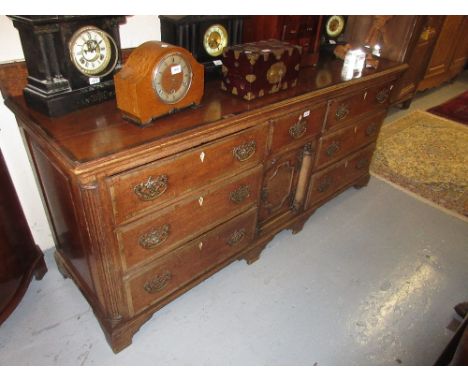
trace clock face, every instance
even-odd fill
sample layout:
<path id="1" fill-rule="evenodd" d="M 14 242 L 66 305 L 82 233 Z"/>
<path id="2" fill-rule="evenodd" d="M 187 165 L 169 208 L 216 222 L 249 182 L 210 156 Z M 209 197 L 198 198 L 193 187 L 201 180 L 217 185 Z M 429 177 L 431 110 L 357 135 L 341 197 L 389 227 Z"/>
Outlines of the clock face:
<path id="1" fill-rule="evenodd" d="M 76 31 L 70 40 L 69 44 L 69 48 L 72 61 L 76 68 L 82 73 L 87 76 L 104 76 L 114 69 L 117 60 L 109 67 L 113 48 L 110 44 L 114 44 L 109 35 L 100 29 L 91 26 L 87 26 Z"/>
<path id="2" fill-rule="evenodd" d="M 192 69 L 189 63 L 182 54 L 175 52 L 177 53 L 171 53 L 163 57 L 156 66 L 153 72 L 152 81 L 152 85 L 155 92 L 162 102 L 169 104 L 173 104 L 176 103 L 184 98 L 192 83 Z"/>
<path id="3" fill-rule="evenodd" d="M 334 15 L 336 16 L 332 16 L 327 20 L 326 25 L 326 32 L 329 37 L 333 37 L 333 38 L 338 36 L 343 32 L 345 25 L 345 19 L 341 16 L 340 16 Z"/>
<path id="4" fill-rule="evenodd" d="M 223 50 L 228 44 L 228 34 L 226 30 L 222 25 L 218 24 L 214 24 L 208 28 L 205 32 L 203 40 L 203 45 L 206 51 L 210 56 L 214 57 L 218 56 L 222 54 Z"/>

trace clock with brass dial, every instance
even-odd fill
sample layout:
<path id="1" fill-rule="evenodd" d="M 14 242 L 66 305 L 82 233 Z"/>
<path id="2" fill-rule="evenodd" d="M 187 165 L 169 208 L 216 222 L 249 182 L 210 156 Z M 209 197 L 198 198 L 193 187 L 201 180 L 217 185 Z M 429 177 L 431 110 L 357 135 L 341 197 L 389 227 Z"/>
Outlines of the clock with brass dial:
<path id="1" fill-rule="evenodd" d="M 220 24 L 215 24 L 208 27 L 204 34 L 203 45 L 205 50 L 210 56 L 215 57 L 220 56 L 222 53 L 224 48 L 227 47 L 229 42 L 228 33 L 224 26 Z"/>
<path id="2" fill-rule="evenodd" d="M 76 68 L 82 73 L 87 76 L 104 76 L 113 70 L 117 63 L 118 55 L 112 53 L 116 50 L 116 45 L 113 39 L 109 34 L 98 28 L 91 26 L 85 26 L 75 32 L 69 42 L 69 48 L 71 59 Z M 111 61 L 111 56 L 114 59 Z"/>
<path id="3" fill-rule="evenodd" d="M 204 87 L 204 67 L 195 60 L 191 53 L 184 48 L 157 41 L 148 41 L 133 50 L 122 69 L 115 75 L 114 80 L 116 93 L 117 107 L 122 111 L 125 118 L 142 125 L 150 123 L 153 119 L 199 103 L 203 95 Z"/>
<path id="4" fill-rule="evenodd" d="M 27 83 L 23 91 L 26 103 L 31 107 L 51 117 L 56 117 L 115 98 L 113 78 L 115 72 L 121 67 L 121 55 L 119 26 L 127 21 L 125 16 L 99 15 L 13 15 L 8 17 L 13 21 L 14 27 L 18 29 L 28 72 Z"/>

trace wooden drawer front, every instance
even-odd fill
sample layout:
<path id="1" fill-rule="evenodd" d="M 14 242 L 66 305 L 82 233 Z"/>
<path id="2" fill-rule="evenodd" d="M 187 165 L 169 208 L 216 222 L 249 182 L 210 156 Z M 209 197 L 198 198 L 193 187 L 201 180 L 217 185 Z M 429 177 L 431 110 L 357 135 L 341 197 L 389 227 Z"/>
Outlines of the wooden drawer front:
<path id="1" fill-rule="evenodd" d="M 320 138 L 318 152 L 316 158 L 316 168 L 320 168 L 325 166 L 346 156 L 357 149 L 366 145 L 376 139 L 386 113 L 382 112 L 378 114 L 360 121 L 355 124 L 349 126 L 326 135 Z"/>
<path id="2" fill-rule="evenodd" d="M 127 285 L 134 314 L 183 287 L 190 282 L 212 268 L 226 260 L 233 255 L 244 248 L 253 240 L 256 224 L 256 209 L 252 209 L 236 218 L 229 221 L 162 258 L 149 269 L 127 281 Z"/>
<path id="3" fill-rule="evenodd" d="M 266 151 L 267 124 L 263 124 L 257 127 L 204 146 L 189 151 L 138 169 L 112 177 L 109 183 L 116 223 L 119 224 L 140 213 L 154 208 L 159 205 L 170 201 L 174 198 L 199 188 L 218 178 L 228 174 L 235 174 L 262 161 Z"/>
<path id="4" fill-rule="evenodd" d="M 314 109 L 307 108 L 294 112 L 273 120 L 273 124 L 274 128 L 271 146 L 271 152 L 275 154 L 289 144 L 293 144 L 299 141 L 305 141 L 318 134 L 322 128 L 326 111 L 326 104 L 322 104 Z"/>
<path id="5" fill-rule="evenodd" d="M 367 173 L 375 146 L 376 145 L 371 145 L 357 153 L 322 171 L 317 173 L 312 176 L 307 205 L 308 208 L 325 198 L 332 195 L 350 182 L 359 178 Z"/>
<path id="6" fill-rule="evenodd" d="M 144 261 L 148 261 L 199 235 L 211 228 L 251 207 L 258 200 L 262 170 L 262 166 L 258 166 L 244 175 L 231 179 L 227 182 L 203 189 L 171 206 L 164 209 L 155 214 L 117 229 L 116 233 L 123 258 L 125 268 L 130 268 Z"/>
<path id="7" fill-rule="evenodd" d="M 393 84 L 387 84 L 389 83 L 377 86 L 359 91 L 346 96 L 329 101 L 329 109 L 325 126 L 326 130 L 332 128 L 357 116 L 375 109 L 375 107 L 387 107 L 389 102 L 391 91 L 393 88 Z"/>

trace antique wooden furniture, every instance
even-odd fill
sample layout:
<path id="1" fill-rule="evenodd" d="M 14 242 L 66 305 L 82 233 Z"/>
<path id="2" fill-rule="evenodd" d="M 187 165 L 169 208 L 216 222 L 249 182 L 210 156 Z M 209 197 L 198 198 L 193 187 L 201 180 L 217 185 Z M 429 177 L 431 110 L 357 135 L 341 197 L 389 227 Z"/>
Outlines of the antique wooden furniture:
<path id="1" fill-rule="evenodd" d="M 308 67 L 301 70 L 297 87 L 247 102 L 222 91 L 217 81 L 207 83 L 202 104 L 198 107 L 158 119 L 142 130 L 123 119 L 114 102 L 109 101 L 57 118 L 49 118 L 27 107 L 22 96 L 7 98 L 6 105 L 12 110 L 25 137 L 41 187 L 54 234 L 57 261 L 64 274 L 71 277 L 89 301 L 114 351 L 118 352 L 131 343 L 133 334 L 158 309 L 234 260 L 243 259 L 250 263 L 257 259 L 265 246 L 280 230 L 291 229 L 297 233 L 309 217 L 318 207 L 350 186 L 363 187 L 369 180 L 368 168 L 379 128 L 386 114 L 392 87 L 407 66 L 382 59 L 377 70 L 365 70 L 362 77 L 348 82 L 340 80 L 342 61 L 323 58 L 316 68 Z"/>
<path id="2" fill-rule="evenodd" d="M 302 55 L 302 47 L 278 40 L 272 39 L 250 43 L 242 44 L 226 48 L 222 56 L 223 61 L 221 87 L 225 91 L 249 101 L 256 98 L 265 96 L 296 86 L 300 67 L 300 63 Z"/>
<path id="3" fill-rule="evenodd" d="M 322 30 L 322 16 L 315 15 L 289 15 L 273 16 L 257 15 L 246 17 L 244 21 L 244 33 L 243 38 L 244 42 L 255 42 L 272 38 L 288 42 L 292 44 L 299 45 L 303 47 L 302 66 L 316 65 L 319 57 L 320 37 Z"/>
<path id="4" fill-rule="evenodd" d="M 204 87 L 204 67 L 195 60 L 190 52 L 183 48 L 158 41 L 148 41 L 133 50 L 124 66 L 114 77 L 117 106 L 127 118 L 140 124 L 147 124 L 153 119 L 186 107 L 199 104 L 203 95 Z"/>
<path id="5" fill-rule="evenodd" d="M 442 26 L 443 16 L 392 16 L 386 19 L 379 31 L 371 32 L 375 16 L 349 16 L 346 34 L 346 39 L 354 44 L 379 43 L 381 47 L 381 56 L 390 60 L 407 63 L 409 67 L 396 84 L 390 100 L 391 104 L 402 104 L 405 108 L 409 107 L 412 99 L 416 93 L 419 83 L 424 75 L 437 37 Z"/>
<path id="6" fill-rule="evenodd" d="M 463 69 L 468 58 L 468 16 L 456 15 L 450 16 L 439 16 L 441 25 L 434 48 L 430 57 L 429 63 L 425 72 L 424 77 L 418 85 L 418 90 L 423 90 L 441 85 L 457 76 Z"/>
<path id="7" fill-rule="evenodd" d="M 0 183 L 1 187 L 0 194 L 0 325 L 10 315 L 21 300 L 33 276 L 41 280 L 47 270 L 41 250 L 36 246 L 23 212 L 13 184 L 11 180 L 1 150 L 0 153 Z"/>
<path id="8" fill-rule="evenodd" d="M 28 105 L 50 116 L 58 116 L 77 109 L 101 102 L 114 97 L 113 75 L 120 65 L 121 55 L 120 48 L 119 25 L 125 21 L 125 16 L 34 16 L 10 16 L 19 33 L 28 71 L 27 85 L 24 89 L 24 95 Z"/>

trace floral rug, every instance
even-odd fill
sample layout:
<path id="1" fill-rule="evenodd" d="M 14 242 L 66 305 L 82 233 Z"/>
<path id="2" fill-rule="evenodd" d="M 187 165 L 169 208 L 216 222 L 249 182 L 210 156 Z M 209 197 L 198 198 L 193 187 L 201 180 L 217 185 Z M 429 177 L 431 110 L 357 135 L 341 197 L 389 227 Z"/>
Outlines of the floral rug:
<path id="1" fill-rule="evenodd" d="M 382 127 L 377 143 L 377 147 L 370 168 L 372 175 L 396 185 L 400 188 L 424 199 L 468 221 L 468 127 L 464 125 L 418 110 L 406 116 Z"/>
<path id="2" fill-rule="evenodd" d="M 438 106 L 428 109 L 428 112 L 468 125 L 468 91 L 463 93 Z"/>

